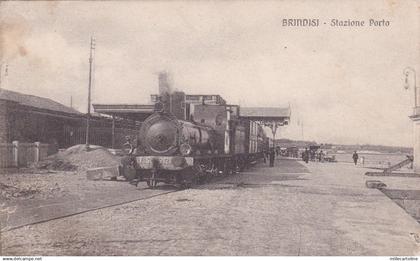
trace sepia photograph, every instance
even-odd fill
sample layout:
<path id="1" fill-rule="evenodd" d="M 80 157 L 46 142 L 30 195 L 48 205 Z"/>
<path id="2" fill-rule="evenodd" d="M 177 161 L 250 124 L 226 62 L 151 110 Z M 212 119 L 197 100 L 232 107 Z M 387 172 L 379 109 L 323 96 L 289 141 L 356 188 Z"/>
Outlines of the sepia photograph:
<path id="1" fill-rule="evenodd" d="M 272 257 L 295 258 L 336 257 L 379 258 L 390 261 L 418 261 L 420 256 L 420 68 L 420 1 L 416 0 L 237 0 L 17 1 L 0 1 L 0 256 L 2 261 L 38 261 L 58 258 L 129 257 Z"/>

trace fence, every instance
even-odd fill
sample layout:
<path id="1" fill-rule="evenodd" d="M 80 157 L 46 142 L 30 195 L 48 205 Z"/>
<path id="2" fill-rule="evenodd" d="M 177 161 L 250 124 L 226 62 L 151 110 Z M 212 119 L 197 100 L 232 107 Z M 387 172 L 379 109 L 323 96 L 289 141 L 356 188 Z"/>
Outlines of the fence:
<path id="1" fill-rule="evenodd" d="M 53 144 L 42 144 L 38 142 L 32 143 L 20 143 L 17 141 L 11 143 L 0 143 L 0 168 L 19 167 L 26 167 L 30 163 L 37 162 L 47 157 L 47 156 L 57 152 L 57 147 Z"/>
<path id="2" fill-rule="evenodd" d="M 125 137 L 128 136 L 135 138 L 137 133 L 137 129 L 123 128 L 115 128 L 114 137 L 114 146 L 112 146 L 113 135 L 112 132 L 112 128 L 108 127 L 91 127 L 89 137 L 89 143 L 94 145 L 98 145 L 109 148 L 121 149 L 125 141 Z M 84 144 L 86 140 L 86 127 L 81 127 L 65 126 L 61 143 L 62 143 L 60 148 L 64 148 L 72 146 L 79 144 Z"/>

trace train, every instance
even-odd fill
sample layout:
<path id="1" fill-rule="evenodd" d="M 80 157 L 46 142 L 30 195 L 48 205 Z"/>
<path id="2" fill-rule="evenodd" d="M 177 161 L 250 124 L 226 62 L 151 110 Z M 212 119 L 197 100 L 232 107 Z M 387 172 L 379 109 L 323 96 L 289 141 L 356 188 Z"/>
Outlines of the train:
<path id="1" fill-rule="evenodd" d="M 144 120 L 139 130 L 135 144 L 131 144 L 130 154 L 125 160 L 122 173 L 127 179 L 136 183 L 146 182 L 149 187 L 154 188 L 160 183 L 179 185 L 187 188 L 195 184 L 203 183 L 211 177 L 229 175 L 242 171 L 251 164 L 256 162 L 264 157 L 264 153 L 269 149 L 269 140 L 260 123 L 240 117 L 240 109 L 239 105 L 214 104 L 188 104 L 188 116 L 177 116 L 164 108 L 160 103 L 155 104 L 155 112 Z"/>

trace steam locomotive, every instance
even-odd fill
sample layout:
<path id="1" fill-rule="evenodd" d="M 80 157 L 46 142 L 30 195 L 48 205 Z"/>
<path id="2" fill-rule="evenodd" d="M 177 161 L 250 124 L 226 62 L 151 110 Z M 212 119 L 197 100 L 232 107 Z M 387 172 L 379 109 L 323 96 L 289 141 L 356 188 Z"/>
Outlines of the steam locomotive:
<path id="1" fill-rule="evenodd" d="M 203 104 L 183 104 L 178 117 L 164 109 L 158 103 L 156 111 L 143 122 L 138 133 L 136 148 L 133 152 L 122 174 L 129 180 L 134 180 L 138 182 L 147 182 L 149 187 L 155 188 L 159 182 L 181 185 L 187 187 L 204 181 L 210 177 L 230 174 L 241 171 L 251 163 L 263 157 L 264 150 L 268 150 L 268 139 L 260 124 L 240 117 L 240 109 L 238 105 L 215 104 Z"/>

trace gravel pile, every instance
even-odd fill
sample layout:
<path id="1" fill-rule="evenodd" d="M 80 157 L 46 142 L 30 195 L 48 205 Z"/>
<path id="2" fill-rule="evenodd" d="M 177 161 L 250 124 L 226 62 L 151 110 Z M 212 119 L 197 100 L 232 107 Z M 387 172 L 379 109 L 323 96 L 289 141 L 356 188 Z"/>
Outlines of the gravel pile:
<path id="1" fill-rule="evenodd" d="M 90 168 L 103 167 L 107 167 L 116 166 L 120 164 L 119 158 L 110 153 L 105 147 L 91 145 L 88 151 L 85 145 L 76 145 L 65 150 L 51 156 L 40 162 L 35 164 L 34 167 L 38 169 L 45 169 L 65 171 L 74 171 L 79 170 L 83 171 Z"/>

